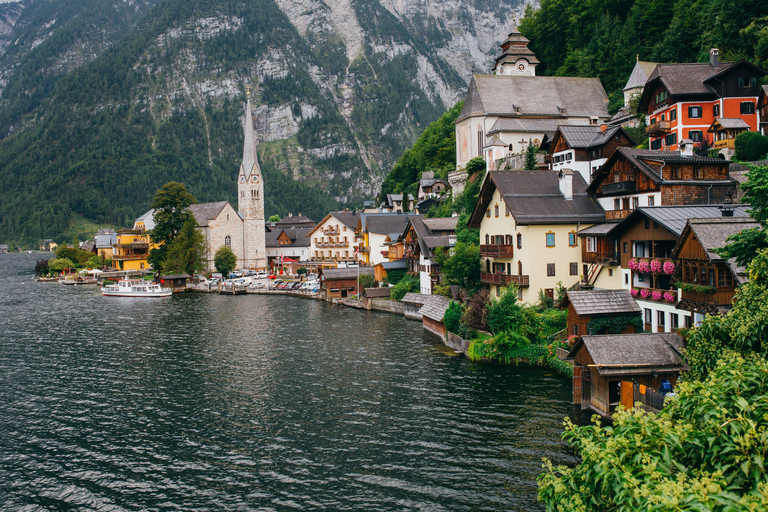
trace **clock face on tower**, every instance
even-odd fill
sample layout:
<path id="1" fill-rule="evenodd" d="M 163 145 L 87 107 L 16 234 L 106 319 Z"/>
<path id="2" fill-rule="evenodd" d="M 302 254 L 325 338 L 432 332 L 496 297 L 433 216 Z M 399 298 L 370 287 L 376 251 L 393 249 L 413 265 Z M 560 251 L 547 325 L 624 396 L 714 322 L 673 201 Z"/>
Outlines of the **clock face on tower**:
<path id="1" fill-rule="evenodd" d="M 240 182 L 241 184 L 245 183 L 245 177 L 243 176 L 240 177 Z"/>
<path id="2" fill-rule="evenodd" d="M 524 72 L 525 68 L 526 68 L 525 63 L 521 62 L 517 64 L 517 69 L 522 72 L 523 70 Z"/>
<path id="3" fill-rule="evenodd" d="M 254 183 L 258 183 L 258 177 L 257 175 L 253 175 L 251 178 L 251 182 Z"/>

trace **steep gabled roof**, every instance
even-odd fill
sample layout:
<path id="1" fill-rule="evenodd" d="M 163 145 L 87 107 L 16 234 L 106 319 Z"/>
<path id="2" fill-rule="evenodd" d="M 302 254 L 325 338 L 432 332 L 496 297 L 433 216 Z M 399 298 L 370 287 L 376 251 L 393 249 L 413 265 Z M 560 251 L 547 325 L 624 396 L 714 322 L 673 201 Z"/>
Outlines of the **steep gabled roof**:
<path id="1" fill-rule="evenodd" d="M 489 115 L 506 117 L 543 116 L 563 119 L 567 117 L 585 117 L 596 116 L 609 118 L 607 109 L 608 98 L 598 78 L 535 76 L 489 75 L 474 75 L 470 83 L 465 101 L 457 123 L 470 116 Z"/>
<path id="2" fill-rule="evenodd" d="M 641 309 L 628 290 L 593 290 L 591 291 L 571 291 L 567 292 L 565 302 L 561 305 L 564 309 L 568 302 L 573 306 L 577 314 L 581 316 L 641 313 Z"/>
<path id="3" fill-rule="evenodd" d="M 426 301 L 419 311 L 422 315 L 422 316 L 437 322 L 442 322 L 446 311 L 450 305 L 451 299 L 443 296 L 435 295 L 429 295 Z"/>
<path id="4" fill-rule="evenodd" d="M 653 72 L 657 64 L 654 62 L 641 61 L 637 60 L 635 65 L 626 84 L 623 89 L 624 91 L 640 87 L 643 87 Z"/>
<path id="5" fill-rule="evenodd" d="M 630 144 L 634 144 L 633 140 L 623 129 L 620 125 L 614 125 L 608 126 L 603 132 L 600 126 L 594 125 L 563 125 L 559 127 L 550 145 L 554 147 L 558 138 L 562 137 L 570 149 L 587 149 L 601 146 L 610 141 L 613 136 L 620 132 L 630 141 Z"/>
<path id="6" fill-rule="evenodd" d="M 633 375 L 646 375 L 656 372 L 660 373 L 684 371 L 688 369 L 682 355 L 683 344 L 682 337 L 676 333 L 659 333 L 653 334 L 642 333 L 636 334 L 584 336 L 577 341 L 569 353 L 568 358 L 572 359 L 580 349 L 586 348 L 596 367 L 600 376 Z"/>
<path id="7" fill-rule="evenodd" d="M 410 218 L 423 218 L 421 214 L 407 213 L 361 213 L 360 218 L 361 228 L 363 232 L 382 234 L 387 234 L 397 232 L 402 232 L 405 228 Z"/>
<path id="8" fill-rule="evenodd" d="M 654 221 L 675 235 L 680 236 L 689 218 L 722 218 L 723 208 L 733 209 L 733 218 L 749 218 L 750 205 L 740 204 L 731 204 L 729 205 L 704 205 L 688 206 L 684 205 L 666 206 L 639 207 L 611 229 L 610 236 L 618 236 L 625 230 L 631 228 L 642 216 Z"/>
<path id="9" fill-rule="evenodd" d="M 227 201 L 221 201 L 217 202 L 194 204 L 189 207 L 199 226 L 204 227 L 208 226 L 210 220 L 215 220 L 228 203 Z"/>
<path id="10" fill-rule="evenodd" d="M 573 200 L 566 200 L 560 191 L 558 173 L 550 171 L 493 171 L 489 172 L 481 188 L 479 198 L 468 224 L 474 228 L 479 228 L 494 192 L 497 187 L 515 220 L 519 225 L 547 224 L 601 223 L 605 221 L 605 212 L 596 200 L 585 193 L 586 183 L 580 173 L 572 173 Z"/>
<path id="11" fill-rule="evenodd" d="M 358 212 L 342 212 L 330 212 L 318 223 L 311 229 L 307 235 L 308 236 L 312 235 L 317 230 L 326 222 L 331 218 L 334 218 L 354 232 L 357 226 L 360 215 Z"/>
<path id="12" fill-rule="evenodd" d="M 741 118 L 730 118 L 717 117 L 713 121 L 708 130 L 710 132 L 716 131 L 724 129 L 745 129 L 749 130 L 750 126 Z"/>
<path id="13" fill-rule="evenodd" d="M 435 218 L 427 218 L 423 219 L 423 223 L 429 228 L 432 233 L 437 231 L 442 232 L 447 231 L 451 231 L 455 232 L 458 220 L 458 217 L 439 217 Z"/>

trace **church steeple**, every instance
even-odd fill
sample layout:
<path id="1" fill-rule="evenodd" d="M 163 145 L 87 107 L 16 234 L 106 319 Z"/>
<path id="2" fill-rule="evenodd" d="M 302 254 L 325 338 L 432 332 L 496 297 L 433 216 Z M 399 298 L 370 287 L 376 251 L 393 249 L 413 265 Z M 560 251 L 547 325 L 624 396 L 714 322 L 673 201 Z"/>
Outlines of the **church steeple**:
<path id="1" fill-rule="evenodd" d="M 535 67 L 540 62 L 532 51 L 528 48 L 529 40 L 519 32 L 516 22 L 513 20 L 512 28 L 506 39 L 500 46 L 502 49 L 502 53 L 496 60 L 492 72 L 493 74 L 502 75 L 535 76 Z"/>
<path id="2" fill-rule="evenodd" d="M 252 174 L 256 173 L 259 177 L 261 173 L 257 158 L 257 150 L 258 142 L 254 134 L 253 127 L 253 121 L 250 98 L 250 90 L 248 86 L 246 89 L 247 100 L 245 124 L 245 137 L 240 175 L 245 177 L 249 181 Z"/>
<path id="3" fill-rule="evenodd" d="M 264 190 L 262 174 L 259 166 L 257 150 L 258 142 L 254 132 L 249 87 L 246 91 L 247 100 L 245 118 L 243 157 L 238 178 L 238 211 L 243 223 L 243 268 L 266 268 L 264 202 Z"/>

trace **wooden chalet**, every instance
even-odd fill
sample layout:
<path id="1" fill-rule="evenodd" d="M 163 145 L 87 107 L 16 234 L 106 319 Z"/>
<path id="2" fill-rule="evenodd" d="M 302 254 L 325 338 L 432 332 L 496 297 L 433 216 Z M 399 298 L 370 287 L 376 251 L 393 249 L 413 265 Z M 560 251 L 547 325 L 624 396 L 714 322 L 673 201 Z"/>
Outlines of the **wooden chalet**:
<path id="1" fill-rule="evenodd" d="M 342 300 L 360 292 L 359 288 L 358 275 L 373 274 L 373 267 L 361 267 L 359 268 L 333 268 L 320 270 L 320 289 L 321 297 L 328 301 Z"/>
<path id="2" fill-rule="evenodd" d="M 718 117 L 713 120 L 707 132 L 712 134 L 712 147 L 719 150 L 726 149 L 735 151 L 735 138 L 741 133 L 745 131 L 749 131 L 750 127 L 748 123 L 741 118 L 726 118 Z"/>
<path id="3" fill-rule="evenodd" d="M 717 204 L 732 201 L 736 196 L 737 182 L 729 177 L 728 162 L 720 159 L 695 156 L 678 151 L 657 151 L 619 147 L 600 168 L 587 188 L 587 192 L 595 196 L 605 210 L 607 220 L 617 220 L 625 218 L 634 210 L 642 206 L 696 205 Z"/>
<path id="4" fill-rule="evenodd" d="M 614 125 L 602 124 L 601 126 L 591 125 L 576 126 L 570 125 L 563 125 L 558 127 L 548 145 L 548 153 L 545 160 L 549 165 L 549 169 L 557 171 L 561 169 L 568 168 L 581 173 L 587 183 L 591 180 L 593 175 L 617 147 L 627 147 L 634 146 L 635 142 L 624 130 L 620 125 Z"/>
<path id="5" fill-rule="evenodd" d="M 372 303 L 373 299 L 389 299 L 391 290 L 389 287 L 383 287 L 381 288 L 364 288 L 362 296 L 364 309 L 368 310 L 372 309 Z"/>
<path id="6" fill-rule="evenodd" d="M 609 329 L 599 320 L 619 319 L 624 320 L 631 316 L 641 321 L 641 309 L 628 290 L 595 290 L 591 291 L 568 291 L 561 305 L 561 309 L 567 310 L 567 336 L 575 336 L 609 334 L 629 334 L 638 332 L 635 325 L 628 320 L 622 323 L 622 327 L 619 332 L 609 333 Z M 591 322 L 596 318 L 598 322 Z"/>
<path id="7" fill-rule="evenodd" d="M 689 219 L 671 255 L 679 268 L 677 275 L 682 283 L 680 299 L 676 308 L 700 314 L 717 314 L 727 312 L 731 307 L 732 301 L 738 286 L 748 281 L 746 269 L 737 265 L 734 259 L 726 260 L 717 254 L 714 250 L 726 245 L 728 237 L 744 230 L 759 227 L 752 219 L 733 217 L 695 218 Z"/>
<path id="8" fill-rule="evenodd" d="M 682 354 L 683 344 L 682 338 L 678 333 L 635 334 L 583 336 L 574 344 L 567 357 L 574 362 L 573 388 L 573 399 L 575 404 L 580 404 L 582 409 L 591 409 L 605 417 L 610 417 L 621 402 L 621 381 L 627 381 L 649 388 L 659 390 L 663 381 L 668 381 L 674 387 L 681 372 L 688 369 Z"/>

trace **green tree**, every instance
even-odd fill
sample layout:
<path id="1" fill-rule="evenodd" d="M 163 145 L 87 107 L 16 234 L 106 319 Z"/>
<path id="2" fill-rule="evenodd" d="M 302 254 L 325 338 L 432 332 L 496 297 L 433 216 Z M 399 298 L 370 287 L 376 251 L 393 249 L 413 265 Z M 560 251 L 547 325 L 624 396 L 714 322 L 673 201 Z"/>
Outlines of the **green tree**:
<path id="1" fill-rule="evenodd" d="M 464 328 L 461 321 L 463 314 L 463 308 L 461 304 L 455 301 L 451 301 L 446 311 L 445 312 L 443 321 L 447 331 L 460 336 Z"/>
<path id="2" fill-rule="evenodd" d="M 157 191 L 152 204 L 155 225 L 150 234 L 152 241 L 160 247 L 150 250 L 148 261 L 156 271 L 162 271 L 166 260 L 169 247 L 179 234 L 187 220 L 194 217 L 189 210 L 189 206 L 197 203 L 196 198 L 188 192 L 182 183 L 170 182 L 164 185 Z"/>
<path id="3" fill-rule="evenodd" d="M 278 222 L 281 220 L 280 216 L 275 214 L 269 217 L 268 222 Z"/>
<path id="4" fill-rule="evenodd" d="M 393 300 L 400 301 L 406 294 L 414 289 L 418 290 L 419 284 L 419 280 L 418 276 L 413 276 L 405 275 L 397 284 L 393 286 L 390 292 L 390 298 Z"/>
<path id="5" fill-rule="evenodd" d="M 305 275 L 308 273 L 308 269 L 305 267 L 301 267 L 297 269 L 297 274 L 300 275 Z"/>
<path id="6" fill-rule="evenodd" d="M 537 168 L 536 149 L 531 140 L 529 138 L 529 143 L 527 147 L 525 160 L 524 165 L 524 170 L 536 170 Z"/>
<path id="7" fill-rule="evenodd" d="M 359 279 L 359 285 L 361 289 L 367 288 L 371 288 L 375 286 L 375 279 L 373 274 L 360 274 Z"/>
<path id="8" fill-rule="evenodd" d="M 48 266 L 49 269 L 56 272 L 60 272 L 66 269 L 73 269 L 77 267 L 74 262 L 67 258 L 56 258 L 49 261 Z"/>
<path id="9" fill-rule="evenodd" d="M 228 277 L 229 273 L 236 268 L 237 258 L 233 251 L 228 247 L 225 246 L 218 249 L 214 257 L 214 264 L 218 272 L 222 273 L 223 276 Z"/>
<path id="10" fill-rule="evenodd" d="M 206 249 L 203 237 L 193 216 L 190 215 L 186 220 L 179 234 L 170 244 L 167 250 L 166 257 L 163 268 L 166 273 L 186 274 L 193 275 L 197 272 L 205 268 L 204 256 Z"/>
<path id="11" fill-rule="evenodd" d="M 518 301 L 518 292 L 516 286 L 512 286 L 507 289 L 498 297 L 490 301 L 487 306 L 487 315 L 486 320 L 490 331 L 494 334 L 510 331 L 518 332 L 525 321 L 525 316 L 524 309 Z"/>
<path id="12" fill-rule="evenodd" d="M 768 137 L 756 132 L 746 131 L 737 135 L 734 142 L 735 154 L 736 159 L 742 161 L 755 161 L 765 159 L 768 152 Z"/>
<path id="13" fill-rule="evenodd" d="M 592 426 L 577 427 L 566 418 L 563 437 L 576 452 L 581 461 L 576 467 L 555 466 L 545 460 L 545 471 L 539 478 L 539 500 L 544 502 L 548 511 L 663 510 L 667 511 L 700 510 L 723 512 L 733 510 L 765 510 L 768 505 L 768 476 L 764 462 L 768 454 L 768 430 L 765 426 L 768 415 L 768 362 L 755 356 L 745 357 L 729 351 L 706 380 L 678 383 L 676 398 L 667 400 L 665 408 L 657 415 L 638 408 L 625 413 L 621 408 L 615 413 L 613 427 L 601 427 L 598 421 Z"/>
<path id="14" fill-rule="evenodd" d="M 481 287 L 480 280 L 480 255 L 478 246 L 461 242 L 458 242 L 452 251 L 448 251 L 443 248 L 438 248 L 436 252 L 436 261 L 446 282 L 451 285 L 457 285 L 473 293 Z"/>
<path id="15" fill-rule="evenodd" d="M 715 250 L 721 256 L 728 259 L 735 258 L 737 263 L 741 266 L 746 266 L 760 250 L 768 248 L 768 166 L 751 166 L 747 176 L 747 181 L 740 186 L 744 191 L 744 202 L 751 205 L 749 214 L 761 226 L 746 230 L 731 236 L 727 239 L 728 243 L 727 247 Z"/>
<path id="16" fill-rule="evenodd" d="M 102 259 L 98 256 L 94 255 L 85 263 L 86 268 L 92 269 L 101 267 L 103 263 Z"/>

